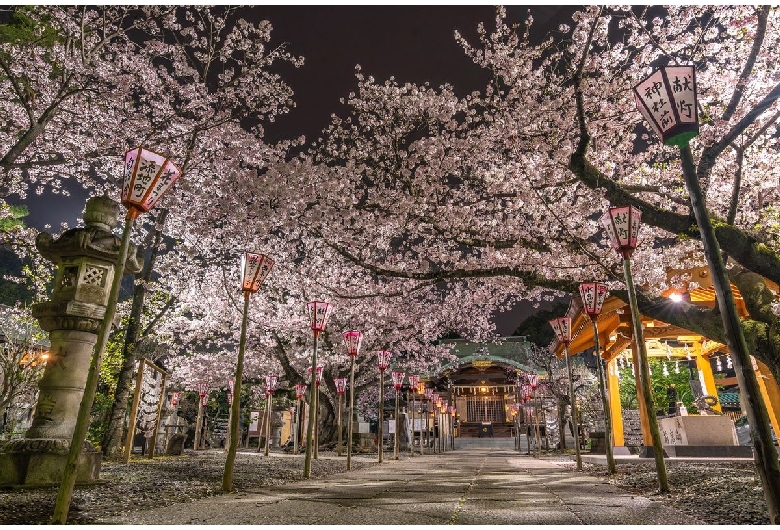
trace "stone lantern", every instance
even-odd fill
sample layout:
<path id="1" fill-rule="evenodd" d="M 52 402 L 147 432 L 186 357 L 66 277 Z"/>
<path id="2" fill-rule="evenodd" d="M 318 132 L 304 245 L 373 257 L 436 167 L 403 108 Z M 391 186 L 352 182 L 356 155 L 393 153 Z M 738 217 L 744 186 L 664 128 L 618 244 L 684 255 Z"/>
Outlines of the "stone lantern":
<path id="1" fill-rule="evenodd" d="M 51 299 L 33 306 L 33 315 L 38 319 L 41 328 L 50 333 L 51 353 L 39 385 L 39 395 L 31 425 L 23 439 L 9 441 L 0 448 L 0 484 L 44 485 L 61 483 L 93 352 L 97 341 L 99 329 L 105 315 L 116 264 L 120 249 L 120 238 L 111 232 L 118 224 L 120 205 L 104 195 L 88 199 L 84 217 L 85 227 L 67 230 L 57 238 L 42 232 L 35 241 L 40 254 L 57 266 Z M 77 482 L 91 482 L 98 478 L 102 454 L 86 441 L 77 462 Z M 141 261 L 133 247 L 126 260 L 125 272 L 136 273 L 141 270 Z"/>

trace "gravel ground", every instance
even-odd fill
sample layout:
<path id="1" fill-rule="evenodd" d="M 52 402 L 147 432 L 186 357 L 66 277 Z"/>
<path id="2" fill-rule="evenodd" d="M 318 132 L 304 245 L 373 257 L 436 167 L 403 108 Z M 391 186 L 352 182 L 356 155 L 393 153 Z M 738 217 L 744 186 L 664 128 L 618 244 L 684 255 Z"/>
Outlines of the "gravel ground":
<path id="1" fill-rule="evenodd" d="M 75 490 L 68 518 L 70 524 L 92 524 L 103 518 L 151 508 L 180 503 L 220 494 L 225 455 L 224 451 L 209 451 L 201 452 L 185 451 L 181 457 L 161 456 L 151 460 L 135 456 L 128 465 L 104 460 L 100 475 L 101 483 L 88 486 L 80 486 Z M 256 454 L 237 452 L 233 483 L 235 491 L 252 492 L 263 487 L 303 480 L 303 458 Z M 0 490 L 0 525 L 15 524 L 50 524 L 58 488 L 27 489 Z M 320 459 L 312 459 L 311 477 L 322 477 L 344 472 L 346 459 L 334 460 L 323 458 L 329 454 L 320 450 Z M 352 469 L 376 465 L 375 461 L 352 457 Z"/>
<path id="2" fill-rule="evenodd" d="M 606 478 L 612 483 L 640 495 L 669 505 L 708 524 L 727 524 L 731 525 L 760 524 L 766 525 L 770 523 L 759 477 L 752 462 L 736 461 L 722 461 L 715 463 L 693 463 L 666 460 L 667 474 L 670 490 L 668 494 L 659 494 L 655 460 L 647 462 L 617 465 L 617 473 L 611 476 L 607 475 L 605 466 L 583 463 L 583 470 L 589 474 Z"/>
<path id="3" fill-rule="evenodd" d="M 181 457 L 157 457 L 152 461 L 138 456 L 127 465 L 109 461 L 103 463 L 100 484 L 76 488 L 68 520 L 73 524 L 91 524 L 103 518 L 220 494 L 225 455 L 223 451 L 187 452 Z M 672 506 L 706 523 L 738 525 L 747 524 L 769 524 L 760 483 L 752 462 L 689 463 L 677 461 L 666 461 L 671 493 L 659 494 L 654 461 L 633 464 L 618 464 L 618 474 L 608 477 L 603 466 L 583 463 L 584 472 L 599 477 L 635 493 Z M 237 491 L 251 492 L 263 487 L 302 480 L 302 459 L 275 455 L 266 458 L 261 455 L 238 452 L 235 465 L 234 486 Z M 0 524 L 50 524 L 57 488 L 0 490 Z M 345 460 L 312 459 L 312 477 L 319 477 L 344 472 Z M 377 465 L 373 460 L 353 458 L 353 469 Z M 556 462 L 573 468 L 574 463 L 570 460 Z M 320 457 L 329 455 L 320 451 Z"/>

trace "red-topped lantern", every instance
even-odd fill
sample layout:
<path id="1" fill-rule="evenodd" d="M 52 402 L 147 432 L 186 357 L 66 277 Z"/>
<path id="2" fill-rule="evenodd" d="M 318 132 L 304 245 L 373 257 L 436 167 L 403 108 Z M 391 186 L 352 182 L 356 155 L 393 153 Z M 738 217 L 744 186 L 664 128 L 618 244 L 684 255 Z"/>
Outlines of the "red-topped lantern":
<path id="1" fill-rule="evenodd" d="M 530 386 L 531 385 L 522 385 L 521 390 L 521 395 L 524 402 L 528 402 L 530 399 L 532 395 L 532 390 Z"/>
<path id="2" fill-rule="evenodd" d="M 306 392 L 307 386 L 306 384 L 295 384 L 296 400 L 300 400 Z"/>
<path id="3" fill-rule="evenodd" d="M 591 318 L 596 317 L 601 313 L 604 301 L 607 297 L 609 292 L 605 284 L 597 282 L 585 282 L 580 284 L 579 289 L 583 303 L 583 307 L 585 311 Z"/>
<path id="4" fill-rule="evenodd" d="M 171 399 L 171 405 L 175 407 L 176 406 L 178 405 L 180 397 L 180 392 L 172 392 Z"/>
<path id="5" fill-rule="evenodd" d="M 539 380 L 539 376 L 536 374 L 528 374 L 527 377 L 528 383 L 530 387 L 532 390 L 536 390 Z"/>
<path id="6" fill-rule="evenodd" d="M 205 396 L 208 392 L 209 388 L 209 386 L 208 382 L 202 381 L 201 381 L 197 383 L 197 387 L 198 393 L 201 398 Z"/>
<path id="7" fill-rule="evenodd" d="M 684 146 L 699 133 L 695 67 L 691 65 L 675 65 L 661 68 L 636 85 L 633 90 L 637 107 L 645 119 L 665 145 Z"/>
<path id="8" fill-rule="evenodd" d="M 376 352 L 377 356 L 378 367 L 380 372 L 384 372 L 389 366 L 392 355 L 390 351 L 385 350 L 381 350 Z"/>
<path id="9" fill-rule="evenodd" d="M 317 365 L 316 370 L 316 376 L 315 383 L 317 387 L 319 387 L 323 376 L 323 369 L 324 369 L 323 365 Z M 308 369 L 308 373 L 311 374 L 312 370 L 310 366 Z"/>
<path id="10" fill-rule="evenodd" d="M 423 392 L 424 396 L 427 401 L 431 401 L 434 392 L 432 388 L 428 388 L 426 387 Z"/>
<path id="11" fill-rule="evenodd" d="M 359 352 L 361 345 L 363 336 L 361 332 L 356 330 L 351 330 L 343 333 L 344 342 L 346 346 L 348 355 L 353 358 L 357 356 Z"/>
<path id="12" fill-rule="evenodd" d="M 624 207 L 611 207 L 601 218 L 601 222 L 605 229 L 610 240 L 612 247 L 626 260 L 631 256 L 637 245 L 638 234 L 641 222 L 641 211 L 637 208 L 633 206 L 626 206 Z"/>
<path id="13" fill-rule="evenodd" d="M 456 408 L 454 405 L 450 405 L 452 406 L 449 406 L 449 412 L 452 418 L 453 416 L 453 419 L 456 415 Z"/>
<path id="14" fill-rule="evenodd" d="M 438 407 L 440 402 L 440 397 L 438 393 L 433 392 L 432 391 L 430 400 L 434 405 L 434 406 Z"/>
<path id="15" fill-rule="evenodd" d="M 345 378 L 335 378 L 334 381 L 335 386 L 338 394 L 344 394 L 346 390 L 347 384 L 347 379 Z"/>
<path id="16" fill-rule="evenodd" d="M 254 293 L 257 292 L 269 274 L 274 265 L 274 260 L 263 254 L 257 254 L 246 252 L 241 259 L 242 283 L 242 292 Z"/>
<path id="17" fill-rule="evenodd" d="M 234 380 L 230 380 L 228 381 L 228 385 L 229 393 L 232 394 L 233 394 L 234 390 Z"/>
<path id="18" fill-rule="evenodd" d="M 181 175 L 181 171 L 170 159 L 142 147 L 138 147 L 127 151 L 125 155 L 125 166 L 121 201 L 128 209 L 128 217 L 134 219 L 141 213 L 148 212 Z"/>
<path id="19" fill-rule="evenodd" d="M 412 391 L 417 391 L 419 381 L 420 377 L 415 375 L 410 375 L 408 378 L 409 382 L 409 386 Z"/>
<path id="20" fill-rule="evenodd" d="M 571 341 L 571 319 L 568 317 L 560 317 L 549 322 L 554 331 L 559 342 L 568 346 Z"/>
<path id="21" fill-rule="evenodd" d="M 202 396 L 201 397 L 201 405 L 202 407 L 206 407 L 208 403 L 208 395 L 204 395 Z"/>
<path id="22" fill-rule="evenodd" d="M 307 304 L 307 310 L 310 316 L 311 328 L 313 331 L 316 338 L 320 333 L 324 331 L 333 306 L 327 302 L 319 301 L 313 301 L 308 303 Z"/>

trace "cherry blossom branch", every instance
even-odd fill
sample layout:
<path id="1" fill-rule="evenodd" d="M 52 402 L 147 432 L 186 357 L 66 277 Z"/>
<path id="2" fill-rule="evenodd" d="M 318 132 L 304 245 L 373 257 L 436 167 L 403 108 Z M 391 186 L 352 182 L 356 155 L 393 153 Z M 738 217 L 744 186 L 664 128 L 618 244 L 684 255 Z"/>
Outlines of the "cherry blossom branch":
<path id="1" fill-rule="evenodd" d="M 756 32 L 751 51 L 744 64 L 731 99 L 721 119 L 727 123 L 732 117 L 744 95 L 744 88 L 750 77 L 754 74 L 753 70 L 765 39 L 770 6 L 766 5 L 757 10 L 757 16 L 758 22 L 756 28 Z"/>

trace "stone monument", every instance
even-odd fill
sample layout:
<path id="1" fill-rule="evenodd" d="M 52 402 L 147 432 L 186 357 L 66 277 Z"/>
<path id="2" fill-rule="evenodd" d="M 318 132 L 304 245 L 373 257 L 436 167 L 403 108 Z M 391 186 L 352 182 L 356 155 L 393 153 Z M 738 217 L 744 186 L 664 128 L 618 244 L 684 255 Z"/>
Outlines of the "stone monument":
<path id="1" fill-rule="evenodd" d="M 105 314 L 121 240 L 111 232 L 118 224 L 119 204 L 106 196 L 88 199 L 84 217 L 85 227 L 65 231 L 56 239 L 47 233 L 40 233 L 35 243 L 42 256 L 57 266 L 51 300 L 33 306 L 33 314 L 39 321 L 41 328 L 50 333 L 51 352 L 39 386 L 39 395 L 31 425 L 23 439 L 11 440 L 0 447 L 0 485 L 53 485 L 61 482 L 90 365 L 99 329 Z M 98 479 L 102 455 L 89 442 L 85 442 L 78 460 L 76 482 L 91 482 Z M 125 264 L 125 273 L 138 273 L 141 269 L 141 260 L 132 246 Z"/>

